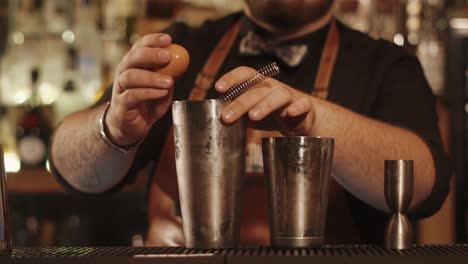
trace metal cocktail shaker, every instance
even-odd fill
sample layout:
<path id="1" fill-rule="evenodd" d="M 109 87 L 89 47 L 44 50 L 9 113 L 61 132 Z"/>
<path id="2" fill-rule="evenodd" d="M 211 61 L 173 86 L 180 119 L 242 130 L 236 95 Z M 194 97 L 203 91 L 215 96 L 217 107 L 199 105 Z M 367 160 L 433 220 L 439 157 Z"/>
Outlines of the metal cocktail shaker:
<path id="1" fill-rule="evenodd" d="M 228 126 L 222 122 L 220 116 L 223 109 L 229 102 L 218 100 L 207 100 L 203 101 L 174 101 L 172 108 L 174 127 L 175 150 L 177 174 L 185 240 L 187 248 L 230 248 L 238 245 L 240 233 L 240 220 L 243 179 L 245 172 L 245 144 L 246 136 L 245 119 L 240 120 Z"/>
<path id="2" fill-rule="evenodd" d="M 392 249 L 406 249 L 411 247 L 413 243 L 413 233 L 411 224 L 405 214 L 410 206 L 413 194 L 413 160 L 385 160 L 385 195 L 386 201 L 389 207 L 394 213 L 388 221 L 385 232 L 385 247 Z"/>
<path id="3" fill-rule="evenodd" d="M 12 251 L 12 239 L 10 217 L 10 213 L 8 205 L 7 192 L 7 182 L 4 161 L 3 147 L 0 144 L 0 252 L 5 251 Z"/>
<path id="4" fill-rule="evenodd" d="M 270 227 L 270 238 L 272 246 L 283 248 L 317 247 L 323 245 L 328 199 L 328 188 L 332 164 L 334 145 L 334 139 L 328 138 L 294 137 L 279 137 L 275 138 L 263 138 L 262 143 L 265 174 L 268 195 Z"/>

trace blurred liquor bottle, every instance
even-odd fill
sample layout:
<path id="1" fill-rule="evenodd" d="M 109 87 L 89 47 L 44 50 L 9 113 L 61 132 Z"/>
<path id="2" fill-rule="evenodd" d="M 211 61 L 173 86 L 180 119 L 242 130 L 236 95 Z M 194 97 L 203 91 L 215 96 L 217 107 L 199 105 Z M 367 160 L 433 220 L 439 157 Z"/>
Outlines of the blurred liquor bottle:
<path id="1" fill-rule="evenodd" d="M 338 6 L 337 15 L 340 20 L 352 28 L 359 31 L 367 33 L 370 29 L 371 2 L 372 1 L 366 0 L 342 0 L 338 2 Z"/>
<path id="2" fill-rule="evenodd" d="M 4 153 L 4 163 L 6 172 L 18 172 L 20 169 L 20 163 L 19 158 L 17 152 L 15 132 L 15 123 L 13 119 L 12 111 L 8 107 L 1 105 L 0 108 L 0 143 L 3 147 Z"/>
<path id="3" fill-rule="evenodd" d="M 424 5 L 426 1 L 420 0 L 407 0 L 404 4 L 404 26 L 406 39 L 405 46 L 409 52 L 415 53 L 419 44 L 421 40 L 421 36 L 422 24 Z"/>
<path id="4" fill-rule="evenodd" d="M 77 68 L 77 50 L 73 47 L 69 47 L 67 52 L 67 56 L 64 79 L 65 79 L 60 95 L 54 104 L 54 121 L 53 123 L 55 127 L 67 116 L 85 107 L 86 106 L 86 102 L 82 93 L 77 85 L 79 78 Z"/>
<path id="5" fill-rule="evenodd" d="M 2 103 L 6 105 L 19 105 L 27 101 L 31 95 L 30 84 L 30 73 L 33 68 L 40 64 L 41 59 L 40 49 L 43 32 L 42 28 L 43 22 L 41 18 L 40 10 L 42 2 L 30 0 L 18 0 L 9 2 L 8 12 L 9 16 L 9 30 L 8 41 L 5 54 L 2 59 L 1 68 L 2 75 L 1 96 Z"/>
<path id="6" fill-rule="evenodd" d="M 8 172 L 17 172 L 20 168 L 19 160 L 17 155 L 16 148 L 15 132 L 14 127 L 14 122 L 12 122 L 12 118 L 11 111 L 4 105 L 0 102 L 0 143 L 3 147 L 4 153 L 4 158 L 5 170 Z M 8 0 L 0 0 L 0 58 L 2 58 L 4 54 L 8 40 L 8 17 L 9 19 L 8 10 Z M 3 81 L 3 74 L 0 68 L 0 90 L 2 90 Z"/>
<path id="7" fill-rule="evenodd" d="M 67 48 L 70 44 L 70 40 L 69 36 L 71 27 L 72 7 L 70 1 L 52 0 L 45 0 L 41 12 L 44 22 L 45 32 L 42 37 L 40 49 L 41 63 L 39 64 L 41 73 L 41 82 L 38 91 L 42 103 L 47 104 L 52 104 L 58 97 L 65 81 L 64 78 L 66 66 L 66 58 Z"/>
<path id="8" fill-rule="evenodd" d="M 466 17 L 468 12 L 468 1 L 466 0 L 446 0 L 446 6 L 451 17 Z"/>
<path id="9" fill-rule="evenodd" d="M 22 168 L 26 167 L 45 166 L 46 164 L 48 154 L 47 152 L 49 140 L 52 133 L 52 130 L 50 124 L 50 119 L 46 117 L 50 114 L 46 112 L 47 108 L 41 103 L 41 99 L 38 92 L 39 74 L 39 69 L 36 68 L 31 71 L 31 96 L 27 102 L 22 105 L 23 112 L 17 126 L 17 146 Z"/>
<path id="10" fill-rule="evenodd" d="M 8 0 L 0 0 L 0 59 L 3 54 L 4 53 L 7 41 L 8 31 Z"/>
<path id="11" fill-rule="evenodd" d="M 175 15 L 179 12 L 182 5 L 180 0 L 147 0 L 144 10 L 144 15 L 140 16 L 137 21 L 136 28 L 136 32 L 139 36 L 143 36 L 149 34 L 162 31 L 164 29 L 170 26 L 174 19 Z"/>
<path id="12" fill-rule="evenodd" d="M 79 75 L 77 84 L 85 99 L 86 105 L 90 105 L 96 101 L 96 94 L 101 86 L 102 82 L 102 51 L 102 38 L 97 26 L 97 22 L 98 10 L 97 1 L 93 0 L 78 0 L 76 7 L 75 25 L 73 30 L 75 39 L 74 40 L 74 46 L 77 51 L 77 70 Z"/>
<path id="13" fill-rule="evenodd" d="M 120 62 L 124 55 L 130 48 L 131 46 L 139 37 L 136 31 L 136 21 L 144 14 L 145 6 L 143 0 L 104 0 L 102 8 L 102 22 L 103 56 L 102 77 L 103 81 L 98 95 L 102 95 L 107 88 L 111 85 L 113 78 L 113 74 L 117 66 Z"/>
<path id="14" fill-rule="evenodd" d="M 49 0 L 11 0 L 9 7 L 10 32 L 6 54 L 2 61 L 3 76 L 2 81 L 2 102 L 7 105 L 21 105 L 31 96 L 29 75 L 33 68 L 39 68 L 42 74 L 37 92 L 43 103 L 50 104 L 56 100 L 64 81 L 64 72 L 67 46 L 70 42 L 71 8 L 69 1 Z"/>
<path id="15" fill-rule="evenodd" d="M 369 34 L 375 38 L 379 38 L 384 39 L 390 41 L 394 41 L 396 35 L 401 33 L 400 26 L 401 9 L 400 8 L 401 2 L 398 0 L 376 0 L 370 2 L 371 8 L 370 23 Z"/>
<path id="16" fill-rule="evenodd" d="M 441 0 L 431 0 L 424 3 L 422 14 L 422 23 L 421 30 L 419 34 L 419 42 L 416 50 L 416 54 L 420 60 L 427 79 L 434 93 L 438 96 L 442 96 L 444 92 L 444 84 L 445 80 L 444 76 L 445 70 L 445 54 L 444 33 L 446 30 L 447 24 L 444 12 L 445 1 Z"/>
<path id="17" fill-rule="evenodd" d="M 67 116 L 84 108 L 85 103 L 82 95 L 77 88 L 75 81 L 70 79 L 65 84 L 62 91 L 60 96 L 56 102 L 54 106 L 54 112 L 55 112 L 54 116 L 55 126 L 57 126 Z"/>

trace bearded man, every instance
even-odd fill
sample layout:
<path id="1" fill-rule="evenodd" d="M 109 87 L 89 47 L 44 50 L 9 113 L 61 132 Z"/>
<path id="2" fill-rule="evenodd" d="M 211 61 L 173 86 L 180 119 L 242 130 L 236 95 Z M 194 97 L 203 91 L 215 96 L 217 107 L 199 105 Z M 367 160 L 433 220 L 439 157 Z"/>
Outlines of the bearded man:
<path id="1" fill-rule="evenodd" d="M 222 120 L 230 124 L 246 114 L 253 128 L 248 129 L 246 178 L 241 227 L 241 244 L 269 245 L 268 217 L 260 145 L 260 138 L 273 135 L 322 136 L 335 138 L 335 149 L 325 237 L 327 243 L 382 243 L 387 209 L 384 194 L 384 159 L 414 159 L 414 193 L 409 213 L 413 219 L 430 215 L 438 210 L 447 194 L 450 171 L 440 138 L 434 97 L 416 57 L 393 44 L 382 40 L 374 40 L 345 26 L 335 19 L 333 12 L 336 3 L 332 0 L 246 0 L 243 12 L 205 23 L 201 28 L 191 28 L 181 23 L 176 23 L 163 33 L 150 34 L 141 38 L 124 57 L 116 71 L 113 86 L 95 107 L 69 116 L 56 131 L 52 147 L 52 158 L 56 173 L 66 186 L 83 193 L 104 193 L 113 191 L 132 181 L 136 174 L 152 160 L 155 164 L 149 188 L 149 227 L 146 244 L 150 246 L 179 246 L 185 243 L 181 224 L 174 158 L 169 142 L 168 131 L 172 122 L 169 109 L 173 100 L 214 98 L 251 74 L 253 69 L 273 61 L 279 62 L 281 72 L 277 79 L 268 79 L 250 89 L 234 100 L 223 110 Z M 176 80 L 156 71 L 171 61 L 171 53 L 165 48 L 173 42 L 184 46 L 191 54 L 191 64 L 183 76 Z M 100 133 L 98 124 L 101 116 L 105 127 L 104 140 Z M 273 114 L 280 118 L 270 118 Z"/>

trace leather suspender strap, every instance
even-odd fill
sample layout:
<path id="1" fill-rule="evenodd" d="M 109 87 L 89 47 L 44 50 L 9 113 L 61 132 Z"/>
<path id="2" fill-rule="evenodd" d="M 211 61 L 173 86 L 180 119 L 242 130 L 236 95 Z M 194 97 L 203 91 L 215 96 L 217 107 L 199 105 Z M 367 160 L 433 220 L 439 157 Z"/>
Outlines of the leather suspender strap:
<path id="1" fill-rule="evenodd" d="M 317 73 L 315 82 L 315 86 L 311 94 L 319 98 L 324 99 L 328 98 L 328 91 L 330 82 L 339 48 L 340 38 L 339 32 L 335 19 L 331 23 L 329 31 L 325 43 L 321 57 L 319 68 Z"/>
<path id="2" fill-rule="evenodd" d="M 208 58 L 208 59 L 200 73 L 198 74 L 193 88 L 189 97 L 189 100 L 203 100 L 205 97 L 207 92 L 210 88 L 213 83 L 216 76 L 227 55 L 231 49 L 234 42 L 240 30 L 241 26 L 240 21 L 237 21 L 224 35 L 220 42 L 217 45 Z"/>

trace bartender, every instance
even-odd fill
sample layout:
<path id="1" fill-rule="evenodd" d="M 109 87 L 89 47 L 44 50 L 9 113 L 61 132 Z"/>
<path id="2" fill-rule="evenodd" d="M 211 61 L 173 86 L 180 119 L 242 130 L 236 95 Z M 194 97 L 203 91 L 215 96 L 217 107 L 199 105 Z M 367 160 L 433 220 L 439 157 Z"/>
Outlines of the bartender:
<path id="1" fill-rule="evenodd" d="M 146 240 L 147 246 L 175 246 L 185 244 L 181 223 L 173 148 L 170 127 L 172 122 L 169 109 L 173 100 L 214 98 L 251 74 L 254 69 L 274 61 L 280 65 L 281 72 L 277 79 L 268 79 L 250 89 L 229 104 L 222 113 L 222 120 L 230 124 L 246 114 L 250 120 L 247 143 L 247 166 L 241 229 L 241 242 L 245 244 L 269 244 L 266 196 L 263 181 L 260 142 L 261 137 L 274 135 L 321 136 L 335 138 L 335 154 L 332 171 L 333 183 L 330 192 L 325 238 L 327 243 L 382 243 L 387 209 L 384 196 L 384 159 L 414 159 L 414 194 L 409 214 L 413 219 L 429 216 L 439 209 L 447 194 L 450 171 L 438 130 L 438 119 L 435 108 L 435 98 L 425 78 L 418 59 L 394 44 L 381 40 L 374 40 L 362 33 L 352 30 L 335 19 L 333 12 L 336 4 L 334 0 L 246 0 L 243 12 L 205 23 L 201 28 L 191 28 L 182 23 L 176 23 L 163 33 L 150 34 L 141 38 L 124 57 L 116 70 L 113 85 L 96 106 L 69 116 L 57 129 L 52 144 L 52 159 L 56 173 L 65 185 L 78 192 L 90 194 L 102 194 L 112 192 L 133 181 L 139 171 L 149 164 L 155 164 L 149 187 L 149 228 Z M 171 61 L 172 53 L 166 48 L 172 43 L 177 43 L 187 48 L 192 60 L 186 72 L 177 79 L 157 71 Z"/>

